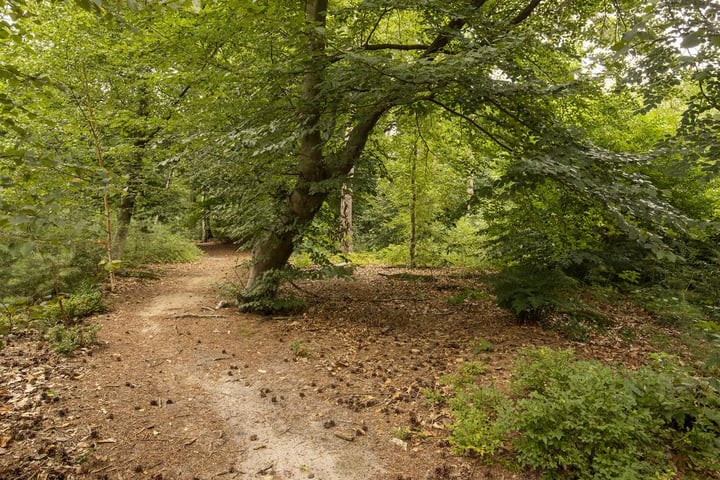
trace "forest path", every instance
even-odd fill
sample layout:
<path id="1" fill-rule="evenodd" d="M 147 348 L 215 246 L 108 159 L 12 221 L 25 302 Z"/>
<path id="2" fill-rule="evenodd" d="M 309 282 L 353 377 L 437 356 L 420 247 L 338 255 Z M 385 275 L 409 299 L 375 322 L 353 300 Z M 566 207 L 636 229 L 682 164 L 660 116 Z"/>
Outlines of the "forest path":
<path id="1" fill-rule="evenodd" d="M 94 354 L 91 363 L 74 389 L 75 409 L 92 431 L 91 436 L 103 440 L 97 452 L 108 468 L 87 468 L 88 473 L 106 471 L 110 478 L 196 479 L 217 478 L 305 478 L 349 480 L 375 478 L 381 475 L 371 435 L 349 441 L 336 436 L 331 425 L 362 426 L 363 421 L 351 412 L 304 393 L 313 387 L 293 374 L 290 350 L 269 332 L 262 317 L 238 314 L 234 309 L 212 310 L 218 302 L 218 287 L 236 279 L 234 272 L 237 256 L 231 247 L 209 246 L 201 262 L 164 268 L 161 279 L 121 292 L 110 313 L 101 317 L 99 339 L 105 346 Z"/>
<path id="2" fill-rule="evenodd" d="M 525 480 L 538 478 L 529 472 L 509 472 L 500 465 L 452 455 L 449 440 L 452 417 L 448 404 L 432 400 L 451 393 L 447 378 L 468 362 L 483 366 L 477 380 L 488 386 L 506 384 L 513 365 L 526 349 L 547 346 L 558 349 L 573 347 L 580 356 L 635 366 L 655 348 L 650 341 L 660 333 L 671 339 L 672 331 L 660 331 L 630 303 L 605 306 L 615 322 L 607 331 L 579 344 L 533 324 L 521 324 L 494 304 L 482 274 L 464 269 L 407 269 L 379 266 L 357 267 L 351 279 L 304 280 L 291 292 L 309 303 L 303 314 L 273 318 L 242 314 L 233 308 L 215 309 L 224 287 L 243 283 L 236 264 L 248 259 L 229 246 L 209 245 L 203 258 L 195 263 L 158 267 L 158 280 L 121 279 L 118 290 L 110 296 L 111 311 L 87 320 L 100 325 L 100 346 L 68 358 L 50 352 L 51 345 L 36 332 L 12 336 L 0 357 L 0 479 L 187 480 L 235 479 L 402 480 Z M 623 331 L 639 332 L 631 345 L 623 335 Z"/>

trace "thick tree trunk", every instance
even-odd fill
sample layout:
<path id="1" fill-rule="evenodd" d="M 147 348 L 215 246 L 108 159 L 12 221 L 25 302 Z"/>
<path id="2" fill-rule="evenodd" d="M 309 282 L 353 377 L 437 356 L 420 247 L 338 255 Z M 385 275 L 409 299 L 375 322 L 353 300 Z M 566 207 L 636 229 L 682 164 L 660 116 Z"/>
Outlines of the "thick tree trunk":
<path id="1" fill-rule="evenodd" d="M 368 137 L 383 114 L 393 105 L 392 101 L 384 100 L 359 115 L 355 126 L 349 134 L 342 149 L 335 154 L 328 157 L 323 150 L 323 140 L 320 125 L 325 102 L 322 97 L 322 87 L 327 60 L 325 53 L 325 26 L 328 0 L 308 0 L 306 10 L 309 57 L 302 83 L 298 112 L 303 120 L 300 127 L 304 132 L 300 142 L 298 170 L 298 181 L 290 194 L 278 221 L 256 244 L 253 250 L 253 261 L 247 285 L 240 299 L 242 303 L 272 297 L 276 294 L 280 278 L 275 274 L 285 266 L 304 230 L 312 221 L 327 197 L 329 192 L 321 187 L 321 183 L 329 179 L 341 179 L 347 176 L 365 147 Z"/>
<path id="2" fill-rule="evenodd" d="M 114 245 L 114 258 L 121 261 L 126 246 L 137 198 L 141 194 L 142 172 L 145 150 L 150 139 L 146 131 L 142 127 L 131 130 L 133 141 L 133 150 L 130 164 L 128 168 L 128 180 L 125 191 L 122 196 L 118 208 L 118 223 Z M 145 87 L 140 87 L 140 96 L 136 115 L 141 119 L 145 120 L 149 115 L 148 93 Z"/>
<path id="3" fill-rule="evenodd" d="M 308 60 L 305 66 L 300 92 L 298 112 L 303 120 L 299 127 L 305 133 L 301 136 L 298 169 L 298 181 L 290 193 L 277 222 L 256 244 L 253 250 L 253 262 L 247 285 L 240 301 L 250 301 L 274 296 L 278 287 L 278 277 L 273 273 L 284 268 L 296 244 L 300 241 L 304 228 L 310 224 L 328 195 L 327 191 L 323 190 L 322 183 L 329 179 L 344 179 L 354 166 L 365 147 L 368 137 L 384 113 L 394 106 L 406 101 L 392 93 L 376 103 L 356 112 L 356 121 L 341 150 L 329 156 L 323 150 L 323 140 L 320 128 L 324 105 L 332 101 L 323 97 L 323 84 L 325 69 L 329 60 L 325 53 L 325 31 L 328 0 L 306 0 L 307 46 Z M 442 32 L 424 52 L 423 57 L 430 58 L 445 48 L 453 36 L 446 32 Z M 530 15 L 541 0 L 531 0 L 530 4 L 511 24 L 521 23 Z M 466 25 L 466 20 L 459 18 L 450 21 L 447 26 L 447 32 L 458 31 Z M 486 0 L 471 0 L 471 5 L 476 8 L 482 7 Z"/>
<path id="4" fill-rule="evenodd" d="M 121 260 L 127 244 L 127 240 L 136 205 L 137 199 L 141 194 L 142 172 L 142 168 L 144 152 L 147 140 L 143 139 L 137 139 L 134 146 L 136 150 L 133 155 L 132 163 L 129 167 L 130 172 L 125 191 L 121 197 L 118 207 L 116 236 L 113 243 L 114 259 Z"/>
<path id="5" fill-rule="evenodd" d="M 307 46 L 309 57 L 301 86 L 300 102 L 298 112 L 302 119 L 301 127 L 304 133 L 301 138 L 299 155 L 298 180 L 290 194 L 283 213 L 276 225 L 259 240 L 253 250 L 253 261 L 247 285 L 242 297 L 246 301 L 253 301 L 261 298 L 274 296 L 280 281 L 274 273 L 285 266 L 294 249 L 296 237 L 300 235 L 302 229 L 310 223 L 328 194 L 321 192 L 313 192 L 311 188 L 312 184 L 327 179 L 320 127 L 323 106 L 320 97 L 320 88 L 322 84 L 325 65 L 325 37 L 324 33 L 328 0 L 309 0 L 306 4 L 306 17 L 308 41 Z"/>

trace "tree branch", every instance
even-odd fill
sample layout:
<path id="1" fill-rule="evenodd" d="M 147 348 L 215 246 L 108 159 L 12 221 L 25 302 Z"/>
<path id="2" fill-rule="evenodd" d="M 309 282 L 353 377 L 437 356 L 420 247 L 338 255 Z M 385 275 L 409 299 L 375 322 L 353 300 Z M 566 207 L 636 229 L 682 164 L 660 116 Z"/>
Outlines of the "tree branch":
<path id="1" fill-rule="evenodd" d="M 465 120 L 499 146 L 509 152 L 513 152 L 514 150 L 474 120 L 468 116 L 432 98 L 426 98 L 425 100 L 436 105 L 437 105 L 453 115 L 454 115 Z"/>
<path id="2" fill-rule="evenodd" d="M 510 22 L 512 26 L 518 25 L 527 19 L 537 7 L 541 2 L 543 0 L 531 0 L 527 7 L 522 11 Z"/>
<path id="3" fill-rule="evenodd" d="M 443 49 L 451 41 L 451 32 L 460 31 L 467 23 L 466 18 L 455 18 L 448 23 L 443 32 L 439 34 L 428 48 L 424 51 L 423 58 L 431 55 Z M 513 26 L 518 25 L 527 19 L 543 0 L 531 0 L 527 7 L 523 10 L 514 18 L 509 22 Z M 478 9 L 484 5 L 487 0 L 472 0 L 472 7 Z"/>
<path id="4" fill-rule="evenodd" d="M 363 45 L 363 49 L 368 51 L 383 50 L 426 50 L 430 47 L 428 45 L 420 44 L 393 44 L 387 43 L 385 44 L 367 44 Z"/>
<path id="5" fill-rule="evenodd" d="M 380 14 L 376 22 L 371 30 L 368 35 L 366 40 L 363 43 L 364 47 L 368 45 L 373 35 L 379 26 L 380 23 L 386 14 L 392 9 L 389 8 L 385 8 Z"/>
<path id="6" fill-rule="evenodd" d="M 439 34 L 423 54 L 423 57 L 427 57 L 443 49 L 451 40 L 451 32 L 460 30 L 466 23 L 465 19 L 456 18 L 450 21 L 445 28 L 445 31 Z"/>

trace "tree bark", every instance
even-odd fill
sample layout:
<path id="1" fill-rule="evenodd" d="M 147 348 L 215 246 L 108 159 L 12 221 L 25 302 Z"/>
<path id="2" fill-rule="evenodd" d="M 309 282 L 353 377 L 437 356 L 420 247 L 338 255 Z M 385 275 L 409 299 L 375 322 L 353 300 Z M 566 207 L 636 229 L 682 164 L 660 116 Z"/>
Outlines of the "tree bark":
<path id="1" fill-rule="evenodd" d="M 410 185 L 410 225 L 409 248 L 409 268 L 415 268 L 416 264 L 415 260 L 416 252 L 416 215 L 417 193 L 416 175 L 417 169 L 417 160 L 420 153 L 417 140 L 416 138 L 411 158 Z"/>
<path id="2" fill-rule="evenodd" d="M 340 211 L 340 218 L 342 239 L 341 240 L 343 253 L 347 254 L 351 252 L 353 247 L 353 203 L 352 192 L 347 183 L 344 183 L 341 188 Z M 352 170 L 347 176 L 352 176 Z"/>
<path id="3" fill-rule="evenodd" d="M 286 204 L 278 222 L 256 244 L 253 250 L 253 261 L 247 284 L 242 296 L 245 302 L 275 296 L 280 280 L 272 273 L 283 268 L 293 251 L 296 239 L 300 234 L 302 229 L 310 223 L 326 198 L 327 194 L 320 191 L 313 191 L 310 186 L 328 178 L 325 163 L 320 126 L 322 107 L 320 88 L 323 81 L 325 62 L 325 37 L 326 15 L 328 0 L 307 0 L 305 14 L 308 38 L 307 47 L 308 59 L 302 81 L 298 111 L 302 120 L 301 128 L 303 132 L 300 143 L 298 171 L 298 180 L 294 188 L 290 193 Z"/>
<path id="4" fill-rule="evenodd" d="M 118 207 L 117 224 L 115 239 L 113 243 L 114 251 L 113 255 L 115 259 L 121 260 L 126 246 L 131 222 L 133 216 L 136 198 L 135 192 L 130 190 L 130 186 L 128 183 L 128 190 L 122 196 Z"/>
<path id="5" fill-rule="evenodd" d="M 114 245 L 114 258 L 121 261 L 127 242 L 131 223 L 134 213 L 137 197 L 141 195 L 141 191 L 143 160 L 149 139 L 147 132 L 141 127 L 131 131 L 133 142 L 132 160 L 128 168 L 128 180 L 125 191 L 121 197 L 118 209 L 118 223 Z M 139 91 L 140 97 L 136 113 L 139 119 L 145 120 L 149 115 L 148 93 L 143 85 Z"/>

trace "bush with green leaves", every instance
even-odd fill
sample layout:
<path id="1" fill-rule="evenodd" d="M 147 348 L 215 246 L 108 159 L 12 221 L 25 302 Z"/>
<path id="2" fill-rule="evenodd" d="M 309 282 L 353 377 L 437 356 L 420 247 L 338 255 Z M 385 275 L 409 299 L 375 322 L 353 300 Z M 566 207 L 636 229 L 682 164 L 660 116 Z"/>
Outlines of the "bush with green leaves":
<path id="1" fill-rule="evenodd" d="M 76 292 L 66 298 L 62 296 L 58 296 L 43 306 L 38 314 L 45 319 L 52 321 L 56 321 L 69 322 L 98 313 L 104 312 L 107 308 L 103 301 L 102 292 L 92 286 L 86 285 Z"/>
<path id="2" fill-rule="evenodd" d="M 45 336 L 52 345 L 55 352 L 68 355 L 80 348 L 87 348 L 97 343 L 97 339 L 96 335 L 100 325 L 94 324 L 78 324 L 69 326 L 59 323 L 47 329 Z"/>
<path id="3" fill-rule="evenodd" d="M 202 251 L 196 246 L 188 238 L 161 225 L 157 225 L 152 228 L 133 228 L 127 242 L 122 259 L 123 266 L 132 267 L 153 263 L 181 263 L 195 261 L 202 255 Z"/>
<path id="4" fill-rule="evenodd" d="M 577 287 L 577 281 L 569 277 L 559 270 L 550 270 L 529 266 L 522 265 L 505 268 L 490 280 L 499 306 L 509 310 L 523 320 L 539 321 L 547 317 L 550 312 L 558 308 L 567 306 L 566 298 L 568 293 Z"/>
<path id="5" fill-rule="evenodd" d="M 74 290 L 85 281 L 100 281 L 104 272 L 96 265 L 103 255 L 102 248 L 92 240 L 97 232 L 83 226 L 62 225 L 62 227 L 48 226 L 39 233 L 34 233 L 33 239 L 20 241 L 3 239 L 0 243 L 0 300 L 11 297 L 24 296 L 37 300 L 46 296 Z"/>
<path id="6" fill-rule="evenodd" d="M 604 315 L 587 304 L 576 295 L 580 283 L 558 269 L 548 269 L 524 265 L 519 265 L 504 269 L 490 279 L 498 306 L 510 310 L 522 321 L 539 321 L 560 332 L 570 339 L 578 341 L 587 341 L 590 331 L 604 328 L 608 322 Z"/>
<path id="7" fill-rule="evenodd" d="M 455 420 L 451 441 L 456 452 L 466 454 L 492 455 L 506 448 L 518 467 L 542 471 L 545 479 L 628 479 L 668 478 L 679 470 L 689 472 L 685 478 L 706 478 L 720 471 L 720 386 L 717 379 L 700 378 L 681 367 L 670 357 L 657 357 L 654 364 L 634 371 L 612 368 L 596 361 L 577 361 L 570 350 L 558 352 L 546 348 L 527 352 L 527 358 L 516 365 L 511 381 L 511 394 L 473 384 L 458 384 L 450 402 Z"/>

